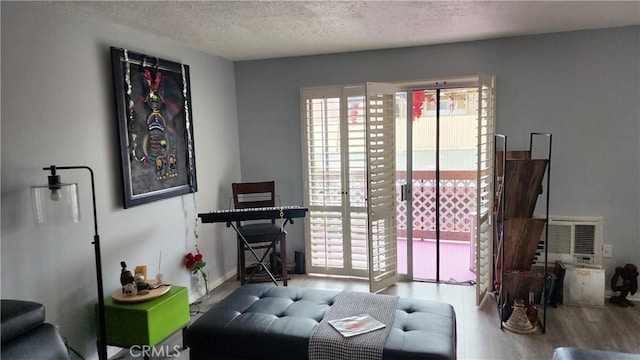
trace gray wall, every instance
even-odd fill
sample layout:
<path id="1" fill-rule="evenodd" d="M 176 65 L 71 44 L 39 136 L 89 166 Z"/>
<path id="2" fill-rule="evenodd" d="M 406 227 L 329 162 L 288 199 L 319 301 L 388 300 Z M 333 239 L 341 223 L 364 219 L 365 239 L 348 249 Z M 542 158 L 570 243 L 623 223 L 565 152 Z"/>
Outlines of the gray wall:
<path id="1" fill-rule="evenodd" d="M 162 252 L 162 270 L 170 283 L 189 287 L 190 277 L 184 266 L 184 254 L 194 250 L 195 213 L 226 207 L 231 193 L 230 183 L 240 179 L 238 136 L 233 62 L 192 50 L 170 41 L 132 29 L 69 16 L 28 2 L 10 3 L 1 3 L 2 65 L 2 160 L 1 164 L 2 198 L 1 263 L 2 297 L 31 300 L 45 303 L 47 320 L 57 325 L 73 347 L 87 358 L 96 353 L 93 308 L 96 298 L 95 269 L 92 242 L 93 231 L 89 174 L 85 171 L 61 171 L 62 181 L 79 183 L 83 219 L 80 224 L 34 227 L 29 186 L 46 183 L 47 173 L 40 168 L 50 165 L 90 165 L 95 172 L 99 231 L 101 236 L 105 294 L 109 294 L 119 287 L 120 261 L 125 260 L 130 267 L 147 264 L 149 275 L 156 276 L 160 252 Z M 126 209 L 122 207 L 119 149 L 109 51 L 111 45 L 190 65 L 195 147 L 199 188 L 196 196 L 182 196 Z M 224 225 L 198 224 L 196 231 L 213 286 L 235 273 L 235 238 Z"/>
<path id="2" fill-rule="evenodd" d="M 629 262 L 640 263 L 640 166 L 640 26 L 602 30 L 575 32 L 411 48 L 236 63 L 236 78 L 242 173 L 245 179 L 274 178 L 282 198 L 293 204 L 303 203 L 299 91 L 301 87 L 358 83 L 369 81 L 392 81 L 454 77 L 481 73 L 494 74 L 497 78 L 497 131 L 508 136 L 510 149 L 528 149 L 530 132 L 547 132 L 553 134 L 550 213 L 554 215 L 581 216 L 602 216 L 604 220 L 604 242 L 613 245 L 613 258 L 604 260 L 608 282 L 613 267 Z M 291 248 L 303 250 L 303 226 L 292 226 L 288 237 Z"/>

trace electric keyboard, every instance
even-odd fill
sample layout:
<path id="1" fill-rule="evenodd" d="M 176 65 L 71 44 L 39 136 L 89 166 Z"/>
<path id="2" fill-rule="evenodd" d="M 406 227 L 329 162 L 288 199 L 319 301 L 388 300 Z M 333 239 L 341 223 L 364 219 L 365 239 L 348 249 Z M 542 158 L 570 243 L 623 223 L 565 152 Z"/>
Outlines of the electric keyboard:
<path id="1" fill-rule="evenodd" d="M 262 220 L 271 220 L 284 219 L 292 222 L 291 219 L 296 218 L 304 218 L 308 211 L 308 207 L 292 206 L 281 206 L 277 207 L 253 208 L 221 210 L 212 211 L 208 213 L 199 213 L 198 216 L 201 219 L 202 223 L 229 223 L 239 221 Z"/>

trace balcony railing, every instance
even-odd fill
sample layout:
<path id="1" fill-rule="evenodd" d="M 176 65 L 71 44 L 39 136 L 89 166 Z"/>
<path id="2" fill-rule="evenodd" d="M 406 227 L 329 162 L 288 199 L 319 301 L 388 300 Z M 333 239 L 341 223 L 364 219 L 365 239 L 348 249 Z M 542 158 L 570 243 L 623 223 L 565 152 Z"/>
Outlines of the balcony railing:
<path id="1" fill-rule="evenodd" d="M 440 239 L 445 240 L 470 241 L 473 224 L 471 217 L 476 212 L 477 187 L 475 171 L 441 171 L 440 176 Z M 413 210 L 413 218 L 412 227 L 414 240 L 425 239 L 436 239 L 436 175 L 434 171 L 414 171 L 411 187 Z M 408 226 L 407 221 L 407 203 L 400 201 L 400 191 L 397 191 L 397 221 L 398 237 L 406 238 Z M 402 179 L 406 178 L 406 172 L 397 171 L 397 178 Z M 397 184 L 398 188 L 406 181 L 398 180 Z"/>
<path id="2" fill-rule="evenodd" d="M 475 257 L 472 233 L 475 225 L 474 218 L 476 209 L 477 189 L 476 173 L 472 171 L 441 171 L 439 184 L 440 188 L 440 238 L 443 242 L 440 248 L 441 258 L 446 260 L 440 263 L 440 275 L 442 281 L 465 282 L 475 282 Z M 411 189 L 413 208 L 413 274 L 416 279 L 435 279 L 436 269 L 435 265 L 436 251 L 435 243 L 436 235 L 436 171 L 414 171 Z M 400 191 L 397 191 L 397 224 L 399 260 L 398 268 L 401 273 L 406 273 L 407 202 L 400 202 Z M 405 179 L 406 172 L 397 171 L 397 178 Z M 398 188 L 406 182 L 399 179 L 397 183 Z"/>

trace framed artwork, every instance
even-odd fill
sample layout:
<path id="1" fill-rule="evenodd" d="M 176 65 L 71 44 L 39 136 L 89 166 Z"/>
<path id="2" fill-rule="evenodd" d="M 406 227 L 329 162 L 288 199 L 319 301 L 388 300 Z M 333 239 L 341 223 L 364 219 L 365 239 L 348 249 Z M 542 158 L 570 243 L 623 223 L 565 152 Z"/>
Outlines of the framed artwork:
<path id="1" fill-rule="evenodd" d="M 196 173 L 191 106 L 189 74 L 190 66 L 122 49 L 111 47 L 111 53 L 119 134 L 123 185 L 124 208 L 197 191 Z"/>

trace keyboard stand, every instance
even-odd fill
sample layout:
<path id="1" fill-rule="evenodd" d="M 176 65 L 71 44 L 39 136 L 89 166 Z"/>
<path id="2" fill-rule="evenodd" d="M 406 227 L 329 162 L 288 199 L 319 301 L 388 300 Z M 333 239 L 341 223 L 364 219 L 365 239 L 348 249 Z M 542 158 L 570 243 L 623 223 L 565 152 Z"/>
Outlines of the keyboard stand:
<path id="1" fill-rule="evenodd" d="M 277 281 L 270 269 L 266 264 L 264 260 L 269 253 L 269 251 L 265 251 L 263 255 L 260 257 L 239 230 L 233 222 L 227 222 L 227 227 L 232 227 L 235 231 L 239 239 L 241 239 L 244 245 L 258 262 L 258 266 L 255 267 L 251 273 L 248 279 L 244 281 L 241 285 L 245 283 L 250 283 L 253 278 L 260 267 L 264 269 L 274 284 L 278 285 Z M 275 253 L 276 244 L 280 239 L 280 250 L 282 261 L 282 266 L 285 270 L 287 265 L 286 258 L 286 239 L 280 235 L 285 234 L 284 227 L 285 222 L 282 227 L 280 233 L 276 233 L 272 240 L 270 234 L 268 235 L 269 240 L 265 242 L 270 242 L 269 248 L 273 248 Z M 283 270 L 283 285 L 287 286 L 286 272 Z M 293 224 L 293 219 L 287 219 Z M 239 256 L 244 256 L 244 254 L 239 254 Z M 242 269 L 239 271 L 243 271 L 246 269 Z"/>
<path id="2" fill-rule="evenodd" d="M 250 251 L 252 255 L 266 271 L 272 282 L 278 285 L 276 278 L 269 268 L 265 263 L 265 258 L 269 252 L 267 251 L 261 258 L 256 252 L 251 244 L 240 232 L 234 222 L 238 221 L 259 220 L 269 220 L 282 221 L 279 232 L 274 234 L 274 238 L 268 237 L 266 243 L 270 243 L 270 247 L 275 250 L 277 241 L 280 241 L 281 249 L 281 258 L 283 270 L 283 285 L 287 286 L 286 265 L 287 267 L 286 250 L 286 244 L 285 229 L 287 223 L 293 224 L 293 218 L 304 218 L 308 211 L 308 207 L 290 206 L 282 207 L 259 208 L 251 209 L 253 208 L 223 210 L 206 213 L 199 213 L 198 216 L 203 223 L 226 223 L 226 226 L 233 228 L 236 233 L 238 239 L 242 240 L 242 245 Z M 248 281 L 251 281 L 256 274 L 257 268 L 252 271 Z"/>

